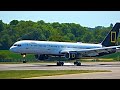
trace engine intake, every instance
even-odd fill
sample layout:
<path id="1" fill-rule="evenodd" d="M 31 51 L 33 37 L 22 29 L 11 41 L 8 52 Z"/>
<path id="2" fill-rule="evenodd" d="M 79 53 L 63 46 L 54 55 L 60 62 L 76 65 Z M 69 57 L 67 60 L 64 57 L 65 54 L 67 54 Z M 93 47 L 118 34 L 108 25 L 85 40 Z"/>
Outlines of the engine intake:
<path id="1" fill-rule="evenodd" d="M 70 53 L 66 53 L 65 56 L 66 58 L 72 60 L 80 58 L 80 54 L 79 54 L 75 52 L 68 52 Z"/>

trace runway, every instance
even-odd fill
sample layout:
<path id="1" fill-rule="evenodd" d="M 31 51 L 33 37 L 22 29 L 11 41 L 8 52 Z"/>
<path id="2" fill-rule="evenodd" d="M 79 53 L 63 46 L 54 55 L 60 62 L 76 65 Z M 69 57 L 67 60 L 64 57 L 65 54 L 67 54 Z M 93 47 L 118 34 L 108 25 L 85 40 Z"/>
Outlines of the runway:
<path id="1" fill-rule="evenodd" d="M 74 66 L 73 63 L 65 63 L 65 65 L 63 66 L 56 66 L 56 63 L 31 63 L 15 64 L 0 64 L 0 70 L 109 70 L 112 72 L 102 72 L 88 73 L 76 74 L 64 75 L 50 76 L 34 77 L 30 79 L 120 79 L 120 62 L 82 62 L 82 65 L 80 66 Z"/>

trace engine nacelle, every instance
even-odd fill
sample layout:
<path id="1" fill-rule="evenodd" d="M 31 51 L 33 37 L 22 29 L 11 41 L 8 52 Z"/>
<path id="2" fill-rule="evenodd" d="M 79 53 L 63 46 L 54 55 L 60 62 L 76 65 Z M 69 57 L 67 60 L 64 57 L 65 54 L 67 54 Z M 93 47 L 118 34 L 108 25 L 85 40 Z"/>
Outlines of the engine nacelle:
<path id="1" fill-rule="evenodd" d="M 81 57 L 79 53 L 73 52 L 68 52 L 70 53 L 66 53 L 65 56 L 67 59 L 72 60 L 77 59 Z"/>
<path id="2" fill-rule="evenodd" d="M 36 54 L 35 57 L 37 60 L 44 60 L 48 59 L 48 55 L 40 55 Z"/>

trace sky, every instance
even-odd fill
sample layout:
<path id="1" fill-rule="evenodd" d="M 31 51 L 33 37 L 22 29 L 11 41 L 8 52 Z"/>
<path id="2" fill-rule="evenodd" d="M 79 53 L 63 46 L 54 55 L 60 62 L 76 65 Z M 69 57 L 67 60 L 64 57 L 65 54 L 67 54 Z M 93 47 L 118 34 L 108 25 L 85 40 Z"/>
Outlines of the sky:
<path id="1" fill-rule="evenodd" d="M 36 22 L 42 20 L 46 22 L 46 23 L 50 22 L 49 23 L 57 22 L 62 23 L 73 23 L 80 24 L 82 26 L 89 27 L 93 28 L 97 26 L 102 26 L 106 27 L 110 26 L 111 22 L 113 25 L 117 22 L 120 22 L 120 11 L 0 11 L 0 21 L 1 19 L 4 23 L 8 23 L 13 20 L 20 20 L 18 21 L 23 20 L 27 21 L 30 20 Z"/>

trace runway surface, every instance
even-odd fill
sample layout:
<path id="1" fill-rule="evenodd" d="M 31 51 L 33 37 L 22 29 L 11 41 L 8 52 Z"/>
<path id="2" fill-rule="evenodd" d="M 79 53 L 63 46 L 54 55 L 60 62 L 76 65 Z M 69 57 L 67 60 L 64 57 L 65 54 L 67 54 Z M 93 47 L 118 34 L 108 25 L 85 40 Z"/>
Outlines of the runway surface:
<path id="1" fill-rule="evenodd" d="M 78 74 L 62 75 L 50 76 L 34 77 L 30 79 L 120 79 L 120 62 L 82 62 L 82 65 L 80 66 L 74 66 L 73 63 L 65 63 L 65 65 L 63 66 L 56 66 L 56 63 L 31 63 L 15 64 L 0 64 L 0 70 L 111 70 L 111 72 L 103 72 L 87 73 Z"/>

